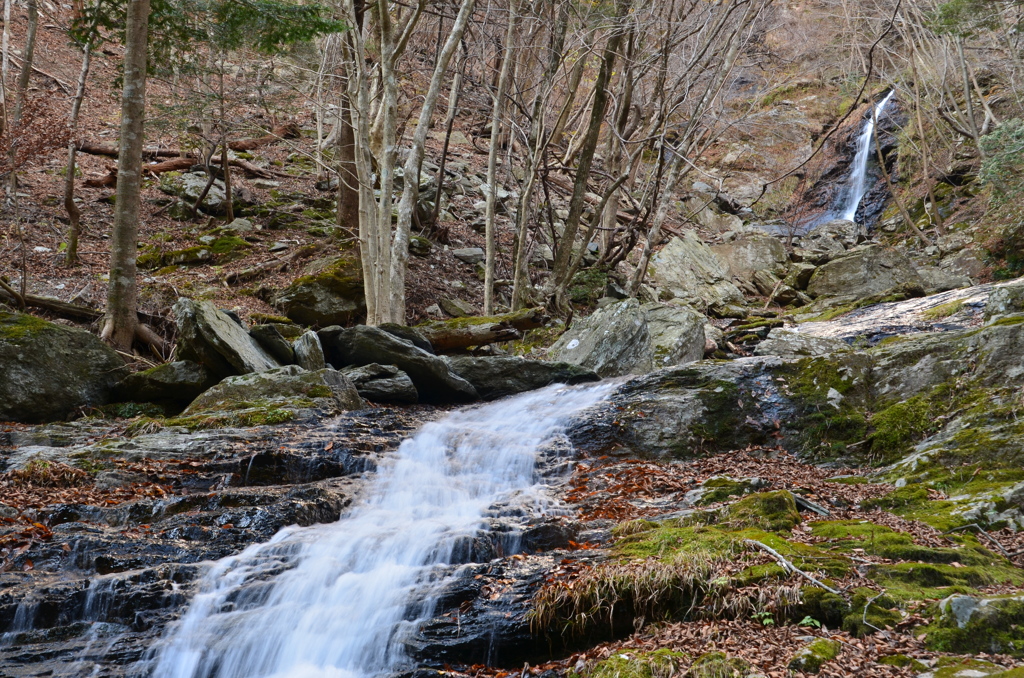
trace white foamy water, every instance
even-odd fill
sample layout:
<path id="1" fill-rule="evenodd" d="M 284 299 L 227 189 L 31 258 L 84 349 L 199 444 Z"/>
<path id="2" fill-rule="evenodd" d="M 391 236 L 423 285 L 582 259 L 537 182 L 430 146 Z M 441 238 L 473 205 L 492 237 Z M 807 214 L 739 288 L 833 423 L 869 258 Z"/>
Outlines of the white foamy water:
<path id="1" fill-rule="evenodd" d="M 403 642 L 433 610 L 429 602 L 452 572 L 448 564 L 455 548 L 484 530 L 486 509 L 513 496 L 526 496 L 542 507 L 546 496 L 534 473 L 539 448 L 559 437 L 569 416 L 600 401 L 613 387 L 612 383 L 579 387 L 553 387 L 455 413 L 427 425 L 411 439 L 404 441 L 394 457 L 382 465 L 367 489 L 364 501 L 336 523 L 305 528 L 285 528 L 266 544 L 252 546 L 240 554 L 214 563 L 188 610 L 159 643 L 152 678 L 362 678 L 386 672 L 403 665 Z"/>
<path id="2" fill-rule="evenodd" d="M 857 143 L 856 155 L 852 164 L 846 197 L 839 218 L 853 221 L 859 205 L 867 191 L 866 172 L 873 144 L 874 130 L 878 119 L 895 93 L 893 89 L 882 101 L 875 105 L 870 116 L 866 122 Z"/>

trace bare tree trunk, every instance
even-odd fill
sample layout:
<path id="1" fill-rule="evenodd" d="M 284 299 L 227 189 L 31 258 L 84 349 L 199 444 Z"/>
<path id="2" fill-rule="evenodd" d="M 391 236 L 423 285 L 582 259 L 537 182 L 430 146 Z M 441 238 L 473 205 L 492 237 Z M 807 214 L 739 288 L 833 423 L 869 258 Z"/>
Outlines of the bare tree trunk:
<path id="1" fill-rule="evenodd" d="M 337 224 L 343 228 L 356 229 L 359 222 L 359 204 L 358 177 L 355 165 L 355 144 L 350 101 L 347 94 L 343 94 L 339 103 L 338 118 L 338 124 L 340 128 L 338 138 L 338 191 Z"/>
<path id="2" fill-rule="evenodd" d="M 64 191 L 64 205 L 69 217 L 69 225 L 67 245 L 65 260 L 67 265 L 71 266 L 79 263 L 78 254 L 78 243 L 80 231 L 80 211 L 74 201 L 75 178 L 76 168 L 76 141 L 79 115 L 84 96 L 91 60 L 91 43 L 87 41 L 83 48 L 83 59 L 74 99 L 69 123 L 70 139 L 68 146 L 68 162 L 66 168 Z"/>
<path id="3" fill-rule="evenodd" d="M 551 94 L 553 82 L 561 61 L 568 25 L 568 8 L 565 3 L 559 3 L 548 55 L 548 63 L 535 99 L 532 111 L 525 171 L 526 181 L 522 189 L 516 214 L 516 235 L 513 260 L 513 280 L 512 303 L 514 312 L 524 308 L 530 303 L 528 290 L 530 286 L 527 242 L 529 215 L 531 211 L 533 190 L 536 184 L 538 164 L 547 145 L 544 139 L 544 110 Z"/>
<path id="4" fill-rule="evenodd" d="M 564 291 L 569 281 L 566 277 L 584 205 L 584 195 L 587 191 L 587 183 L 607 105 L 609 84 L 618 50 L 625 32 L 621 25 L 616 25 L 608 39 L 594 90 L 595 94 L 586 136 L 580 152 L 573 192 L 562 236 L 556 246 L 552 277 L 552 295 L 556 307 L 562 308 Z M 617 0 L 615 16 L 617 22 L 621 22 L 630 10 L 632 0 Z"/>
<path id="5" fill-rule="evenodd" d="M 150 0 L 128 0 L 124 64 L 118 176 L 113 230 L 111 240 L 111 262 L 105 323 L 100 337 L 120 350 L 129 351 L 138 331 L 136 263 L 143 146 L 147 65 L 148 24 L 150 9 Z"/>
<path id="6" fill-rule="evenodd" d="M 2 106 L 2 127 L 0 127 L 0 133 L 6 132 L 8 127 L 7 84 L 9 75 L 10 59 L 10 32 L 12 0 L 4 0 L 3 20 L 4 24 L 2 35 L 0 39 L 0 52 L 2 52 L 0 64 L 0 106 Z"/>
<path id="7" fill-rule="evenodd" d="M 449 63 L 462 38 L 475 7 L 475 0 L 462 0 L 458 14 L 435 66 L 429 87 L 424 99 L 408 156 L 404 166 L 403 192 L 398 207 L 398 219 L 391 245 L 389 285 L 389 307 L 388 321 L 400 324 L 405 324 L 405 276 L 409 253 L 408 249 L 412 221 L 418 197 L 419 175 L 432 116 Z M 388 214 L 390 226 L 390 210 Z"/>
<path id="8" fill-rule="evenodd" d="M 457 114 L 459 101 L 468 55 L 465 39 L 460 42 L 461 48 L 459 60 L 450 90 L 445 123 L 445 135 L 435 183 L 436 189 L 434 205 L 429 222 L 431 228 L 435 228 L 439 218 L 441 206 L 441 200 L 444 184 L 446 161 L 455 118 Z"/>
<path id="9" fill-rule="evenodd" d="M 228 156 L 229 146 L 229 131 L 226 116 L 226 106 L 224 86 L 224 60 L 225 56 L 222 52 L 218 65 L 220 110 L 220 126 L 222 135 L 221 150 L 221 167 L 223 175 L 226 211 L 226 217 L 229 223 L 234 220 L 233 199 L 231 181 L 231 173 Z"/>
<path id="10" fill-rule="evenodd" d="M 497 91 L 492 106 L 490 146 L 488 156 L 487 182 L 489 189 L 486 199 L 485 222 L 485 254 L 484 315 L 493 315 L 493 303 L 495 263 L 495 226 L 497 191 L 497 158 L 502 136 L 504 104 L 512 62 L 512 42 L 514 38 L 519 4 L 514 0 L 510 5 L 501 71 L 499 75 Z"/>
<path id="11" fill-rule="evenodd" d="M 21 121 L 23 111 L 34 60 L 34 54 L 38 23 L 38 8 L 36 0 L 27 0 L 26 4 L 28 17 L 27 31 L 25 49 L 17 83 L 15 106 L 10 126 L 12 131 L 16 131 Z M 9 165 L 10 169 L 9 186 L 9 195 L 11 200 L 16 201 L 17 175 L 17 169 L 15 163 L 17 148 L 16 142 L 12 142 L 9 148 Z"/>
<path id="12" fill-rule="evenodd" d="M 575 63 L 571 72 L 567 89 L 567 97 L 554 126 L 553 126 L 549 143 L 556 146 L 561 142 L 581 80 L 594 37 L 594 33 L 590 32 L 581 48 L 581 54 Z"/>

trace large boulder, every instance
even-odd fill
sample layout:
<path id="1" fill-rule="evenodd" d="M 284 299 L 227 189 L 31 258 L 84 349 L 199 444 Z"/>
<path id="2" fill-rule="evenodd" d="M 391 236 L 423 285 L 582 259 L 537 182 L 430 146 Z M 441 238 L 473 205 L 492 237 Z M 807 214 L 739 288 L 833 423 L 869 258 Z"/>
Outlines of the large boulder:
<path id="1" fill-rule="evenodd" d="M 751 281 L 755 272 L 765 270 L 780 276 L 784 275 L 789 258 L 784 246 L 777 238 L 764 234 L 751 233 L 726 243 L 711 247 L 712 251 L 722 260 L 731 276 L 747 281 Z"/>
<path id="2" fill-rule="evenodd" d="M 114 397 L 120 400 L 138 402 L 151 402 L 180 409 L 186 406 L 202 393 L 217 382 L 203 365 L 190 361 L 174 361 L 129 375 L 118 386 Z"/>
<path id="3" fill-rule="evenodd" d="M 119 355 L 90 332 L 55 324 L 27 314 L 0 312 L 0 421 L 16 421 L 34 423 L 64 419 L 78 408 L 102 405 L 109 401 L 114 386 L 127 375 L 128 370 Z"/>
<path id="4" fill-rule="evenodd" d="M 208 183 L 207 175 L 203 172 L 193 173 L 168 172 L 161 175 L 159 189 L 169 195 L 179 197 L 190 205 L 194 205 Z M 224 183 L 219 179 L 215 179 L 199 208 L 202 212 L 221 217 L 227 213 L 227 201 Z M 250 192 L 236 185 L 232 191 L 232 200 L 235 211 L 252 204 Z"/>
<path id="5" fill-rule="evenodd" d="M 379 403 L 414 404 L 418 402 L 418 392 L 412 381 L 406 373 L 392 365 L 381 365 L 374 363 L 368 365 L 343 367 L 340 371 L 354 384 L 360 396 L 370 401 Z"/>
<path id="6" fill-rule="evenodd" d="M 313 371 L 322 369 L 326 367 L 325 357 L 318 337 L 316 333 L 312 331 L 307 331 L 294 341 L 294 345 L 295 363 L 307 370 Z"/>
<path id="7" fill-rule="evenodd" d="M 309 371 L 295 365 L 289 365 L 262 372 L 231 377 L 225 379 L 196 398 L 182 414 L 188 416 L 209 411 L 219 412 L 256 406 L 266 408 L 270 407 L 299 409 L 315 407 L 332 413 L 361 408 L 363 403 L 351 381 L 343 374 L 332 369 Z"/>
<path id="8" fill-rule="evenodd" d="M 649 271 L 652 280 L 658 287 L 660 297 L 680 299 L 700 310 L 742 301 L 743 296 L 739 289 L 731 282 L 728 268 L 712 249 L 699 240 L 693 233 L 688 232 L 682 237 L 674 237 L 652 258 Z"/>
<path id="9" fill-rule="evenodd" d="M 928 629 L 927 642 L 930 648 L 950 652 L 1009 654 L 1016 657 L 1024 656 L 1024 596 L 1016 595 L 972 596 L 955 593 L 939 602 L 938 607 L 939 614 L 935 624 Z"/>
<path id="10" fill-rule="evenodd" d="M 829 297 L 853 300 L 902 292 L 906 294 L 923 294 L 924 281 L 908 258 L 894 249 L 879 245 L 870 245 L 849 251 L 816 269 L 808 284 L 808 293 L 814 297 Z"/>
<path id="11" fill-rule="evenodd" d="M 345 325 L 364 313 L 366 309 L 361 266 L 357 255 L 347 254 L 343 256 L 320 260 L 307 267 L 305 274 L 292 282 L 289 286 L 272 296 L 272 304 L 290 319 L 301 324 L 319 328 L 335 325 Z"/>
<path id="12" fill-rule="evenodd" d="M 540 388 L 554 383 L 575 384 L 597 381 L 601 378 L 594 372 L 580 366 L 562 362 L 549 362 L 537 360 L 530 360 L 512 356 L 453 356 L 446 359 L 452 371 L 473 385 L 483 400 L 492 400 L 511 395 Z"/>
<path id="13" fill-rule="evenodd" d="M 365 326 L 357 326 L 352 328 L 328 327 L 318 332 L 327 361 L 337 368 L 351 365 L 360 366 L 375 364 L 396 366 L 410 377 L 416 387 L 421 402 L 436 403 L 470 402 L 478 399 L 479 395 L 471 384 L 453 373 L 443 359 L 426 351 L 410 342 L 378 328 Z"/>
<path id="14" fill-rule="evenodd" d="M 1024 284 L 1018 281 L 1014 283 L 995 287 L 988 296 L 984 311 L 985 324 L 990 324 L 1008 316 L 1024 312 Z"/>
<path id="15" fill-rule="evenodd" d="M 703 355 L 705 347 L 704 316 L 683 305 L 652 302 L 642 305 L 635 299 L 628 299 L 599 309 L 589 317 L 577 323 L 552 346 L 550 354 L 553 359 L 585 367 L 604 377 L 646 373 L 652 370 L 699 360 Z"/>
<path id="16" fill-rule="evenodd" d="M 253 339 L 242 325 L 226 313 L 217 309 L 210 301 L 196 301 L 182 298 L 172 307 L 178 325 L 179 335 L 175 356 L 177 360 L 187 360 L 201 364 L 207 368 L 214 377 L 221 378 L 231 375 L 259 372 L 279 367 L 279 363 Z"/>

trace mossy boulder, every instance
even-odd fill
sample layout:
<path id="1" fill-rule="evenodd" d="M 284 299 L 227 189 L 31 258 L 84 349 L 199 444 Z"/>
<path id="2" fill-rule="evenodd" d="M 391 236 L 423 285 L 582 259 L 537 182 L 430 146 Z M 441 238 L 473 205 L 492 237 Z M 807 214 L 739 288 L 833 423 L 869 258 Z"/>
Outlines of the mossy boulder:
<path id="1" fill-rule="evenodd" d="M 0 421 L 15 421 L 33 423 L 65 419 L 79 408 L 100 406 L 109 402 L 116 384 L 128 375 L 128 370 L 120 356 L 90 332 L 49 322 L 28 314 L 0 312 Z"/>
<path id="2" fill-rule="evenodd" d="M 729 506 L 725 518 L 729 525 L 752 527 L 769 531 L 791 531 L 801 520 L 794 496 L 789 491 L 777 491 L 752 494 Z"/>
<path id="3" fill-rule="evenodd" d="M 945 652 L 1007 654 L 1017 657 L 1024 657 L 1024 596 L 1016 595 L 986 597 L 963 595 L 952 595 L 942 600 L 938 605 L 938 615 L 935 623 L 927 629 L 926 642 L 929 648 Z"/>
<path id="4" fill-rule="evenodd" d="M 357 255 L 349 253 L 341 256 L 321 260 L 310 265 L 305 274 L 294 280 L 287 288 L 273 295 L 272 304 L 294 322 L 309 326 L 321 328 L 333 325 L 346 325 L 364 313 L 366 309 L 361 266 Z"/>
<path id="5" fill-rule="evenodd" d="M 167 172 L 161 175 L 158 188 L 165 193 L 180 198 L 191 206 L 198 199 L 208 182 L 207 174 L 201 172 L 193 173 Z M 199 207 L 200 211 L 216 216 L 222 216 L 227 214 L 227 202 L 224 182 L 216 178 Z M 235 185 L 232 192 L 232 202 L 235 210 L 238 211 L 251 204 L 250 193 Z"/>
<path id="6" fill-rule="evenodd" d="M 666 649 L 656 650 L 652 652 L 644 652 L 628 649 L 623 649 L 594 665 L 589 672 L 589 678 L 667 678 L 677 674 L 681 667 L 689 658 L 687 654 Z"/>
<path id="7" fill-rule="evenodd" d="M 695 660 L 686 674 L 686 678 L 741 678 L 747 675 L 750 668 L 750 664 L 739 658 L 731 657 L 721 652 L 709 652 L 699 657 Z"/>
<path id="8" fill-rule="evenodd" d="M 122 400 L 138 402 L 149 402 L 167 406 L 173 410 L 179 410 L 185 407 L 203 392 L 214 385 L 216 381 L 202 365 L 191 361 L 174 361 L 129 375 L 117 386 L 117 397 Z"/>
<path id="9" fill-rule="evenodd" d="M 800 648 L 793 656 L 788 664 L 789 670 L 812 674 L 818 673 L 825 664 L 834 660 L 838 657 L 842 649 L 842 644 L 838 641 L 825 638 L 819 638 Z"/>
<path id="10" fill-rule="evenodd" d="M 308 372 L 295 364 L 258 373 L 229 377 L 196 398 L 182 414 L 183 417 L 196 416 L 206 412 L 222 412 L 247 409 L 258 403 L 263 407 L 289 410 L 310 409 L 315 408 L 327 414 L 336 414 L 343 411 L 362 408 L 363 403 L 354 386 L 342 373 L 329 369 Z"/>

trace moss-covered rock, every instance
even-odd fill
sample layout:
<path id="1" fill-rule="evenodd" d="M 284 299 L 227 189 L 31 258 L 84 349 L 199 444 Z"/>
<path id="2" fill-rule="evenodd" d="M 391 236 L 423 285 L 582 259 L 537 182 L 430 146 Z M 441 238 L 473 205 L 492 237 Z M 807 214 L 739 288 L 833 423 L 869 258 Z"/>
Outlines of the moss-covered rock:
<path id="1" fill-rule="evenodd" d="M 1024 597 L 1017 595 L 984 597 L 961 595 L 952 595 L 938 603 L 938 615 L 934 624 L 927 628 L 926 642 L 929 648 L 941 651 L 976 654 L 984 653 L 1007 654 L 1017 657 L 1024 657 Z"/>
<path id="2" fill-rule="evenodd" d="M 99 406 L 109 402 L 116 384 L 126 376 L 128 371 L 119 355 L 90 332 L 53 323 L 28 314 L 0 312 L 0 421 L 42 422 L 64 419 L 79 408 Z"/>
<path id="3" fill-rule="evenodd" d="M 790 670 L 808 673 L 818 673 L 825 664 L 834 660 L 839 656 L 843 645 L 838 641 L 825 638 L 819 638 L 800 648 L 793 656 L 787 665 Z"/>
<path id="4" fill-rule="evenodd" d="M 747 675 L 750 665 L 745 661 L 739 658 L 731 657 L 721 652 L 711 652 L 700 656 L 694 661 L 686 675 L 686 678 L 740 678 Z"/>
<path id="5" fill-rule="evenodd" d="M 184 412 L 183 416 L 191 416 L 204 411 L 224 411 L 244 408 L 249 403 L 260 401 L 283 408 L 292 407 L 299 400 L 304 408 L 310 403 L 333 414 L 362 407 L 363 403 L 351 382 L 343 374 L 331 369 L 309 372 L 294 364 L 258 373 L 227 378 L 195 399 Z"/>
<path id="6" fill-rule="evenodd" d="M 312 327 L 326 327 L 332 325 L 346 325 L 365 312 L 365 298 L 363 288 L 362 271 L 358 256 L 352 252 L 336 257 L 320 260 L 307 267 L 306 273 L 293 281 L 288 287 L 273 296 L 272 304 L 293 321 Z"/>
<path id="7" fill-rule="evenodd" d="M 129 401 L 158 403 L 167 406 L 173 411 L 177 411 L 185 407 L 204 391 L 214 385 L 216 381 L 202 365 L 189 361 L 176 361 L 131 374 L 117 386 L 117 398 Z"/>
<path id="8" fill-rule="evenodd" d="M 789 531 L 802 521 L 793 496 L 789 491 L 776 491 L 752 494 L 729 506 L 726 519 L 729 524 L 762 529 L 769 531 Z"/>
<path id="9" fill-rule="evenodd" d="M 670 678 L 677 674 L 684 662 L 690 658 L 684 653 L 663 649 L 650 652 L 642 652 L 623 648 L 606 659 L 594 665 L 586 674 L 591 678 Z"/>

